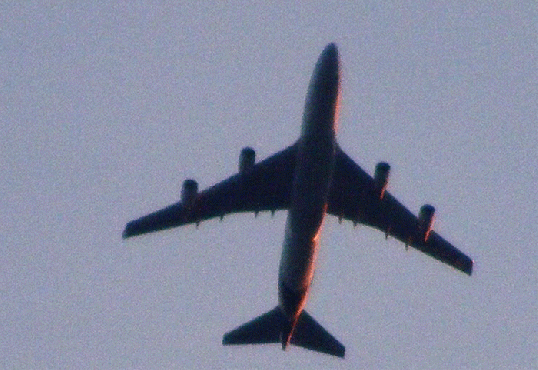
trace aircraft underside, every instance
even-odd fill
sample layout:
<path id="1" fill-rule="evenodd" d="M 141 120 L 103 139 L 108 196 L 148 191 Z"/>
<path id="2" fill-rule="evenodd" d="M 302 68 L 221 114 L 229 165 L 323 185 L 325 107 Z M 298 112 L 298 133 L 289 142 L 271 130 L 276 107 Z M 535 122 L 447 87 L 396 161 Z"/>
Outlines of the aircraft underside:
<path id="1" fill-rule="evenodd" d="M 367 173 L 341 150 L 336 141 L 336 128 L 339 92 L 339 65 L 336 44 L 329 44 L 319 57 L 308 89 L 300 138 L 295 143 L 261 162 L 255 164 L 255 152 L 251 147 L 241 150 L 238 173 L 200 193 L 194 180 L 185 180 L 180 202 L 128 223 L 123 233 L 124 238 L 190 224 L 196 224 L 212 218 L 221 218 L 230 213 L 289 210 L 279 270 L 278 305 L 270 311 L 224 335 L 223 344 L 247 344 L 280 343 L 284 349 L 290 344 L 344 358 L 346 348 L 322 327 L 304 310 L 314 272 L 319 238 L 326 213 L 339 218 L 373 227 L 394 238 L 458 270 L 471 275 L 474 262 L 433 230 L 435 210 L 431 205 L 424 205 L 416 217 L 387 191 L 390 166 L 382 161 L 377 165 L 373 177 Z"/>

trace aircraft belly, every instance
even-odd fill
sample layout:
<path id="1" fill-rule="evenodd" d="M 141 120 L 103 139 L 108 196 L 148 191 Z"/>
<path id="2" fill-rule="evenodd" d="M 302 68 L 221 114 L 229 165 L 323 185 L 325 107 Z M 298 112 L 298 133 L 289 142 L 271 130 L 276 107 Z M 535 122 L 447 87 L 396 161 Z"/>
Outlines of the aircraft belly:
<path id="1" fill-rule="evenodd" d="M 336 143 L 335 139 L 336 129 L 336 109 L 338 93 L 338 65 L 336 54 L 327 54 L 317 65 L 310 84 L 305 104 L 301 134 L 298 144 L 295 172 L 291 192 L 291 204 L 286 223 L 285 237 L 279 271 L 279 295 L 280 305 L 289 318 L 297 318 L 304 306 L 314 273 L 319 235 L 327 208 L 328 194 L 334 168 Z"/>
<path id="2" fill-rule="evenodd" d="M 327 206 L 327 199 L 329 186 L 332 175 L 334 147 L 330 136 L 322 140 L 304 141 L 299 154 L 296 173 L 292 193 L 292 206 L 289 211 L 286 226 L 285 237 L 279 274 L 280 285 L 284 284 L 289 289 L 306 298 L 307 292 L 312 280 L 314 272 L 318 241 Z"/>
<path id="3" fill-rule="evenodd" d="M 293 232 L 291 227 L 287 227 L 285 245 L 284 243 L 280 269 L 280 279 L 288 288 L 298 292 L 303 292 L 307 290 L 313 277 L 314 267 L 317 249 L 317 233 L 308 233 L 300 234 Z"/>

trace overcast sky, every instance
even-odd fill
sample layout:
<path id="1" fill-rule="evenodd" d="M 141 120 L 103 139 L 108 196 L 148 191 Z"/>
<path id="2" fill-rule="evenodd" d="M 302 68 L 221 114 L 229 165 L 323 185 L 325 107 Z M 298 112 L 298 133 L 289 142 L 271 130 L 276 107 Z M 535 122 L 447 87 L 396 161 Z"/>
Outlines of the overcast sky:
<path id="1" fill-rule="evenodd" d="M 269 2 L 231 2 L 197 1 L 195 6 L 180 1 L 80 2 L 1 2 L 0 16 L 0 369 L 82 368 L 135 369 L 186 368 L 256 368 L 473 369 L 536 368 L 538 364 L 538 304 L 537 159 L 538 149 L 537 6 L 535 1 L 476 2 L 460 1 L 350 1 L 273 5 Z M 283 353 L 278 346 L 221 347 L 222 334 L 277 305 L 277 273 L 286 213 L 229 216 L 221 223 L 214 221 L 122 241 L 121 234 L 126 222 L 179 200 L 182 180 L 194 176 L 202 189 L 236 172 L 240 148 L 251 145 L 261 160 L 295 141 L 299 134 L 305 94 L 315 62 L 328 42 L 338 43 L 342 72 L 342 104 L 338 137 L 341 147 L 370 174 L 379 160 L 392 164 L 389 190 L 414 213 L 426 202 L 437 207 L 436 230 L 476 261 L 471 278 L 393 240 L 385 241 L 381 232 L 327 218 L 321 238 L 319 261 L 307 311 L 347 347 L 345 361 L 294 347 Z"/>

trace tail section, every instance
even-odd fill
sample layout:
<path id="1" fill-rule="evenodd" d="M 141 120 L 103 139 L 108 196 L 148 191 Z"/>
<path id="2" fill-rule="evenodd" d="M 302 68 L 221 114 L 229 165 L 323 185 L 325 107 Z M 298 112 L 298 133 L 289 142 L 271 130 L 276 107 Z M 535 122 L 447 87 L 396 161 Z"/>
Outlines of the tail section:
<path id="1" fill-rule="evenodd" d="M 225 334 L 223 338 L 223 345 L 246 344 L 280 343 L 281 339 L 281 329 L 285 324 L 287 320 L 278 307 L 266 313 L 243 325 L 232 331 Z"/>
<path id="2" fill-rule="evenodd" d="M 334 356 L 343 357 L 345 356 L 345 346 L 343 345 L 310 316 L 306 311 L 303 311 L 299 317 L 296 327 L 291 338 L 291 343 L 298 346 L 323 353 L 329 354 Z"/>
<path id="3" fill-rule="evenodd" d="M 307 313 L 303 311 L 297 321 L 294 329 L 279 307 L 277 306 L 272 310 L 264 314 L 228 333 L 223 336 L 223 345 L 253 344 L 276 343 L 282 343 L 283 350 L 288 343 L 308 349 L 335 356 L 341 357 L 345 357 L 345 347 L 335 338 L 330 334 Z M 288 337 L 291 332 L 291 338 Z"/>

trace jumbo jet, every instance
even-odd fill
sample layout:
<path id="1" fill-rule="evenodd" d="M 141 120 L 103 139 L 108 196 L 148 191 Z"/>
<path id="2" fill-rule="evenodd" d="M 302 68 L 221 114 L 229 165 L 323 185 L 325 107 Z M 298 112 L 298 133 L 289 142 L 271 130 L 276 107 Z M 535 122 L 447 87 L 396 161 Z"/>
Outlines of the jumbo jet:
<path id="1" fill-rule="evenodd" d="M 337 46 L 332 43 L 325 47 L 316 64 L 307 93 L 300 137 L 295 143 L 261 162 L 255 164 L 255 151 L 249 147 L 243 148 L 240 154 L 238 173 L 199 193 L 197 182 L 191 179 L 184 181 L 180 202 L 128 223 L 123 233 L 124 238 L 188 224 L 196 224 L 212 218 L 222 218 L 229 213 L 288 210 L 282 253 L 278 274 L 278 304 L 274 309 L 225 334 L 223 338 L 223 345 L 279 343 L 285 350 L 289 344 L 344 358 L 346 348 L 319 324 L 304 310 L 314 273 L 320 232 L 326 214 L 379 229 L 387 237 L 391 236 L 424 253 L 469 275 L 472 273 L 473 261 L 432 230 L 435 209 L 429 205 L 422 206 L 417 217 L 391 195 L 387 190 L 390 167 L 386 162 L 377 164 L 373 178 L 342 151 L 336 140 L 339 88 L 339 64 Z"/>

